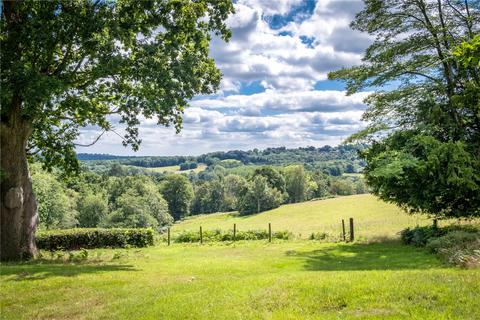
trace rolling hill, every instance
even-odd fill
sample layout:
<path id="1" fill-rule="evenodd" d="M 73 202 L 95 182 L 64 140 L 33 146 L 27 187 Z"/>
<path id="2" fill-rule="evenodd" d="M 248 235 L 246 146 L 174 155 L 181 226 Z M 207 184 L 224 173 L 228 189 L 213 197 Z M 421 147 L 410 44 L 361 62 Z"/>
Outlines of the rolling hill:
<path id="1" fill-rule="evenodd" d="M 324 232 L 335 236 L 341 234 L 341 218 L 348 224 L 348 218 L 354 218 L 356 235 L 361 238 L 382 237 L 395 237 L 401 229 L 411 226 L 430 224 L 430 220 L 425 217 L 409 215 L 394 205 L 383 202 L 370 194 L 357 195 L 285 205 L 275 209 L 257 214 L 246 216 L 239 216 L 235 213 L 216 213 L 190 217 L 175 224 L 172 229 L 173 234 L 185 230 L 197 230 L 201 226 L 206 230 L 219 229 L 228 230 L 233 228 L 235 222 L 238 230 L 266 229 L 270 222 L 273 230 L 289 230 L 298 238 L 308 238 L 312 232 Z"/>

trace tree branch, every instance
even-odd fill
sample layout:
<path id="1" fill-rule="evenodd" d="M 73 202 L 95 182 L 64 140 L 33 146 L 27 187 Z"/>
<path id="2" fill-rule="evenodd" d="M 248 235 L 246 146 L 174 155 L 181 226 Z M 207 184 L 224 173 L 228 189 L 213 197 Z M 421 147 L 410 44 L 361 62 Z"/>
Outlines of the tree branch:
<path id="1" fill-rule="evenodd" d="M 84 144 L 72 143 L 76 146 L 83 147 L 88 147 L 93 145 L 97 142 L 98 142 L 101 137 L 107 132 L 107 130 L 103 130 L 103 132 L 92 142 L 88 144 Z"/>

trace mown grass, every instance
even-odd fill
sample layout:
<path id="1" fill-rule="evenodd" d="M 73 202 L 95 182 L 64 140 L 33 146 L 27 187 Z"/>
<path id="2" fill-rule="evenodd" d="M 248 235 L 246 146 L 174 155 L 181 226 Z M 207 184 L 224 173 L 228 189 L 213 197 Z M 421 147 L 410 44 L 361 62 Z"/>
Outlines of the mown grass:
<path id="1" fill-rule="evenodd" d="M 335 237 L 339 236 L 341 232 L 341 220 L 344 219 L 348 229 L 348 218 L 354 218 L 356 235 L 360 238 L 385 237 L 398 237 L 397 233 L 404 228 L 430 224 L 431 220 L 424 217 L 408 215 L 397 207 L 379 200 L 372 195 L 366 194 L 305 202 L 296 204 L 284 205 L 276 209 L 248 216 L 240 216 L 230 213 L 219 213 L 190 217 L 174 225 L 172 229 L 173 233 L 185 230 L 198 230 L 201 225 L 204 230 L 214 229 L 231 230 L 236 222 L 238 230 L 264 229 L 268 227 L 268 223 L 272 223 L 272 230 L 289 230 L 298 238 L 307 238 L 312 232 L 325 232 Z"/>
<path id="2" fill-rule="evenodd" d="M 443 266 L 436 258 L 425 251 L 393 242 L 366 244 L 329 244 L 306 241 L 280 241 L 269 244 L 265 240 L 232 244 L 159 246 L 145 249 L 101 250 L 90 250 L 90 260 L 83 263 L 60 262 L 48 259 L 24 264 L 2 264 L 1 269 L 1 293 L 0 302 L 2 319 L 480 319 L 480 272 L 476 270 L 465 270 Z"/>

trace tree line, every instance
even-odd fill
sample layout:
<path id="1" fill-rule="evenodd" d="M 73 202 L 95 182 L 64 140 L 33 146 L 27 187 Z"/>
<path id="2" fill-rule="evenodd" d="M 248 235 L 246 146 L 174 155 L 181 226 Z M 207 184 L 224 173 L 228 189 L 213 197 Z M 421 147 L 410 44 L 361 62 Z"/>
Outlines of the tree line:
<path id="1" fill-rule="evenodd" d="M 150 227 L 160 230 L 164 227 L 187 216 L 210 213 L 236 211 L 241 215 L 252 214 L 275 208 L 285 203 L 293 203 L 339 195 L 347 195 L 368 192 L 361 177 L 333 177 L 319 171 L 308 172 L 302 165 L 292 165 L 280 168 L 265 166 L 254 169 L 244 176 L 230 173 L 221 166 L 215 166 L 203 174 L 173 174 L 152 176 L 140 175 L 123 175 L 99 174 L 89 171 L 84 171 L 74 179 L 63 177 L 59 171 L 47 172 L 38 163 L 32 166 L 33 188 L 39 204 L 39 213 L 40 227 L 46 229 L 81 227 Z"/>
<path id="2" fill-rule="evenodd" d="M 358 160 L 358 151 L 365 148 L 365 144 L 347 144 L 333 147 L 327 145 L 317 148 L 313 146 L 294 148 L 279 147 L 271 148 L 267 148 L 263 150 L 255 149 L 246 151 L 240 150 L 221 151 L 208 153 L 197 156 L 146 156 L 134 157 L 116 156 L 105 154 L 97 154 L 79 153 L 77 158 L 81 161 L 93 164 L 101 164 L 108 160 L 125 165 L 141 167 L 158 167 L 189 164 L 196 163 L 203 163 L 207 165 L 212 165 L 225 160 L 236 160 L 245 165 L 253 164 L 262 165 L 283 165 L 296 162 L 309 164 L 319 162 L 323 162 L 337 160 Z"/>

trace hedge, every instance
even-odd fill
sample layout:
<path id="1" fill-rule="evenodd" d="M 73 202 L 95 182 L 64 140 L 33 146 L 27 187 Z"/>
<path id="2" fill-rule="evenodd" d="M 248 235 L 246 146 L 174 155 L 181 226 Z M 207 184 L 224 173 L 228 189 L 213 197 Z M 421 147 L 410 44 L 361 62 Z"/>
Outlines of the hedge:
<path id="1" fill-rule="evenodd" d="M 154 233 L 153 229 L 133 228 L 114 228 L 110 229 L 92 228 L 77 228 L 70 229 L 47 231 L 41 231 L 37 233 L 36 238 L 37 247 L 40 249 L 51 250 L 74 250 L 84 248 L 103 248 L 126 247 L 130 246 L 137 247 L 145 247 L 154 244 Z"/>
<path id="2" fill-rule="evenodd" d="M 233 241 L 233 232 L 224 232 L 218 229 L 216 230 L 206 230 L 202 232 L 203 241 L 209 242 Z M 264 230 L 249 230 L 245 231 L 237 231 L 236 234 L 235 240 L 257 240 L 268 239 L 268 232 Z M 172 238 L 176 242 L 200 242 L 200 236 L 198 231 L 183 231 Z M 290 232 L 286 231 L 280 231 L 272 233 L 272 238 L 276 239 L 287 240 L 292 238 L 293 236 Z"/>

